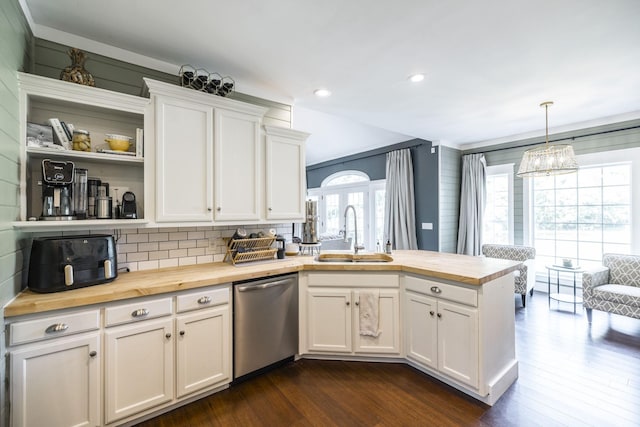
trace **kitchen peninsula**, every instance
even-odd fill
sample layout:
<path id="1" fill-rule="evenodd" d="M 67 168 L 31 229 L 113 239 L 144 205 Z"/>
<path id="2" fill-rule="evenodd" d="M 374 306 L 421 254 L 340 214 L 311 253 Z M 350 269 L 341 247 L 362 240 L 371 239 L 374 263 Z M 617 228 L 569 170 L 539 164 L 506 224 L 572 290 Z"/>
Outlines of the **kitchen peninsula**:
<path id="1" fill-rule="evenodd" d="M 36 294 L 26 289 L 4 308 L 12 362 L 18 354 L 22 361 L 55 342 L 87 339 L 86 354 L 92 359 L 94 382 L 88 381 L 91 389 L 76 393 L 93 405 L 92 419 L 99 425 L 118 425 L 161 413 L 227 387 L 232 379 L 230 361 L 232 330 L 229 314 L 231 299 L 230 282 L 294 273 L 299 274 L 299 356 L 307 358 L 354 360 L 402 361 L 492 406 L 517 377 L 513 300 L 513 274 L 519 262 L 425 251 L 395 251 L 392 262 L 320 262 L 309 256 L 299 256 L 278 260 L 234 266 L 223 262 L 121 274 L 113 283 L 51 294 Z M 152 393 L 159 400 L 138 407 L 133 404 L 118 408 L 119 400 L 131 395 L 114 397 L 118 384 L 109 378 L 127 373 L 114 370 L 113 353 L 129 339 L 146 332 L 163 338 L 157 348 L 163 355 L 165 381 L 161 393 Z M 209 320 L 216 332 L 210 341 L 217 340 L 216 355 L 220 359 L 215 372 L 199 387 L 180 386 L 192 376 L 189 367 L 198 366 L 197 360 L 187 364 L 188 354 L 180 343 L 190 335 L 189 324 L 196 316 Z M 360 334 L 360 303 L 362 295 L 374 292 L 379 298 L 379 335 L 370 337 Z M 13 408 L 20 409 L 24 388 L 12 392 Z M 60 331 L 47 337 L 39 331 L 57 325 Z M 12 363 L 12 384 L 18 382 L 19 367 Z M 141 316 L 129 325 L 119 315 Z M 210 303 L 206 309 L 195 310 L 202 301 Z M 149 311 L 141 311 L 139 301 L 143 302 Z M 143 323 L 154 327 L 141 331 Z"/>

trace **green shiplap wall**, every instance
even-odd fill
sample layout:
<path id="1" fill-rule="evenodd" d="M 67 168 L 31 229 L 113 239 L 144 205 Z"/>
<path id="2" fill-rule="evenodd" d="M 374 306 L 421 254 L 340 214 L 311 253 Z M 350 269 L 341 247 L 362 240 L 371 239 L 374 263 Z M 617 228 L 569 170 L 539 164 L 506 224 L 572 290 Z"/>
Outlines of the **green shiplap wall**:
<path id="1" fill-rule="evenodd" d="M 13 230 L 11 222 L 17 220 L 19 213 L 19 107 L 17 71 L 28 71 L 24 64 L 29 64 L 32 40 L 31 33 L 19 7 L 17 0 L 2 0 L 0 4 L 0 303 L 2 307 L 18 293 L 22 282 L 24 235 Z M 0 383 L 0 425 L 8 425 L 8 410 L 6 390 L 4 386 L 6 377 L 5 347 L 4 327 L 0 344 Z"/>
<path id="2" fill-rule="evenodd" d="M 557 143 L 569 144 L 573 146 L 576 155 L 588 154 L 636 147 L 640 147 L 640 120 L 633 120 L 618 123 L 549 135 L 550 142 L 561 140 Z M 484 152 L 488 166 L 507 164 L 511 163 L 515 164 L 514 176 L 514 244 L 525 244 L 524 239 L 523 206 L 523 187 L 525 180 L 515 175 L 519 167 L 522 156 L 525 150 L 533 147 L 528 144 L 544 144 L 544 137 L 539 137 L 521 140 L 517 140 L 494 146 L 480 148 L 462 152 L 466 154 Z M 634 189 L 636 193 L 639 189 Z"/>
<path id="3" fill-rule="evenodd" d="M 178 73 L 180 68 L 176 68 L 176 75 L 166 73 L 125 62 L 93 53 L 87 52 L 88 58 L 85 64 L 86 69 L 92 74 L 96 83 L 96 87 L 137 96 L 142 95 L 143 77 L 148 77 L 156 80 L 174 84 L 179 84 Z M 59 79 L 61 71 L 72 62 L 67 53 L 71 47 L 50 41 L 35 38 L 33 74 Z M 269 108 L 263 119 L 263 124 L 291 128 L 291 106 L 241 93 L 232 92 L 229 98 Z"/>
<path id="4" fill-rule="evenodd" d="M 440 149 L 439 183 L 438 188 L 439 210 L 439 252 L 456 253 L 459 211 L 461 174 L 461 151 L 447 146 L 441 146 Z"/>

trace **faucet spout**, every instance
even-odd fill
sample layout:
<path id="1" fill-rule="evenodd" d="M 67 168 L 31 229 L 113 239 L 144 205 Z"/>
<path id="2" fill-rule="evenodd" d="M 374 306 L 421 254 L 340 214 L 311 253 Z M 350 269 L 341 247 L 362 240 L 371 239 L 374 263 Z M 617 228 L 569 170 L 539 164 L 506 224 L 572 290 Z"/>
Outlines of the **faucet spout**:
<path id="1" fill-rule="evenodd" d="M 354 252 L 357 256 L 359 250 L 365 250 L 364 246 L 358 245 L 358 235 L 357 216 L 355 208 L 353 205 L 348 205 L 345 209 L 344 215 L 345 223 L 344 231 L 344 235 L 345 241 L 347 238 L 347 223 L 348 225 L 347 218 L 350 208 L 353 212 L 354 220 L 354 229 L 355 227 L 354 234 L 355 237 L 354 242 Z"/>

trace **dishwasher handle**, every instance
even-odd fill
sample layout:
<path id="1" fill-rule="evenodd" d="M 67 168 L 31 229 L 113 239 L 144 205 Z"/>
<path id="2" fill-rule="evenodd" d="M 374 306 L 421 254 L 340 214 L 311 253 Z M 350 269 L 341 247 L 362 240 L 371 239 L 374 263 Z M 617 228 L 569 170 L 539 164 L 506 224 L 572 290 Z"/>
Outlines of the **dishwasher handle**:
<path id="1" fill-rule="evenodd" d="M 274 287 L 292 283 L 292 279 L 282 279 L 284 280 L 279 280 L 271 282 L 264 283 L 258 284 L 251 284 L 235 286 L 238 292 L 246 292 L 251 291 L 262 290 Z"/>

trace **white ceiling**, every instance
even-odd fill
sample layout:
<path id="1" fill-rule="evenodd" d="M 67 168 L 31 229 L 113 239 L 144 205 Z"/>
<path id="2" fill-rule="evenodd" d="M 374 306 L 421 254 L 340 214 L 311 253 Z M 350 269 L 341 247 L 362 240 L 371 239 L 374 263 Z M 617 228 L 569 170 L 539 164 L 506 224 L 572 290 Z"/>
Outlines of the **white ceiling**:
<path id="1" fill-rule="evenodd" d="M 307 144 L 308 165 L 418 137 L 464 148 L 503 141 L 514 136 L 544 135 L 544 112 L 537 104 L 550 99 L 556 104 L 549 112 L 551 132 L 640 117 L 640 0 L 483 0 L 393 0 L 272 0 L 191 0 L 179 3 L 173 0 L 120 0 L 98 1 L 62 0 L 20 0 L 35 36 L 175 74 L 184 63 L 234 77 L 238 91 L 294 105 L 294 127 L 313 133 Z M 322 87 L 332 90 L 332 97 L 320 99 L 313 95 L 313 90 Z M 426 73 L 425 81 L 415 84 L 406 78 L 416 72 Z"/>

